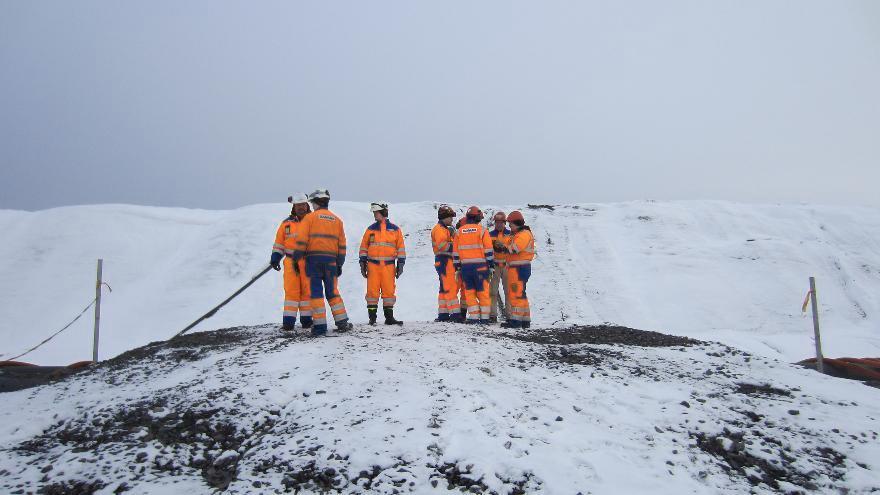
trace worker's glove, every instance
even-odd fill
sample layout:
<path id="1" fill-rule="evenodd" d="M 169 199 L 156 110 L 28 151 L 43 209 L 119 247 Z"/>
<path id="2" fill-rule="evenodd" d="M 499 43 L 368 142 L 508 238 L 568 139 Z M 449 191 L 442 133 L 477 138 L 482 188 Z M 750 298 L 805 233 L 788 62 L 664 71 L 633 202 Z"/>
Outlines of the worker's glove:
<path id="1" fill-rule="evenodd" d="M 403 271 L 403 264 L 398 263 L 396 269 L 395 277 L 398 278 L 402 275 Z"/>
<path id="2" fill-rule="evenodd" d="M 367 263 L 365 262 L 360 262 L 360 267 L 361 273 L 364 278 L 368 278 L 368 270 Z"/>
<path id="3" fill-rule="evenodd" d="M 299 264 L 295 259 L 292 263 L 292 267 L 294 272 L 296 275 L 300 275 L 300 269 Z"/>
<path id="4" fill-rule="evenodd" d="M 270 265 L 274 270 L 278 271 L 282 270 L 281 269 L 280 261 L 276 260 L 271 260 L 270 263 Z"/>
<path id="5" fill-rule="evenodd" d="M 343 266 L 339 265 L 337 267 L 337 277 L 341 276 L 342 272 L 342 267 Z"/>
<path id="6" fill-rule="evenodd" d="M 492 241 L 493 248 L 495 252 L 504 252 L 504 253 L 508 252 L 508 250 L 506 246 L 500 241 L 496 239 Z"/>

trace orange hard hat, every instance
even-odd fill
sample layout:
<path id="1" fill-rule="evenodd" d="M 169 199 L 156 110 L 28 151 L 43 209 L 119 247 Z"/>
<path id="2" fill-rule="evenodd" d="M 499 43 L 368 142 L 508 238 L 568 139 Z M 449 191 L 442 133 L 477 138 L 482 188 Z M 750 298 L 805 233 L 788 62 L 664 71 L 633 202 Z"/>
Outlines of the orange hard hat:
<path id="1" fill-rule="evenodd" d="M 477 218 L 481 220 L 483 218 L 483 214 L 479 207 L 475 206 L 470 206 L 466 212 L 466 216 L 471 217 Z"/>
<path id="2" fill-rule="evenodd" d="M 507 221 L 511 223 L 520 222 L 524 222 L 525 221 L 523 216 L 521 212 L 517 210 L 515 210 L 510 213 L 507 217 Z"/>

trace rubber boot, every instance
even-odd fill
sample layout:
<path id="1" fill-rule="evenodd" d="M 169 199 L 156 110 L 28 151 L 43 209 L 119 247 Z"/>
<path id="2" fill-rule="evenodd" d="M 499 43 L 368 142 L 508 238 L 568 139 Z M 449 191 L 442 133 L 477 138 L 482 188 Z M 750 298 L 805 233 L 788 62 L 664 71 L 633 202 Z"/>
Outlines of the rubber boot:
<path id="1" fill-rule="evenodd" d="M 393 313 L 393 307 L 383 307 L 383 310 L 385 318 L 385 325 L 403 325 L 403 322 L 395 319 Z"/>
<path id="2" fill-rule="evenodd" d="M 503 328 L 513 329 L 518 328 L 522 328 L 521 326 L 521 322 L 517 320 L 510 320 L 503 322 L 500 326 Z"/>
<path id="3" fill-rule="evenodd" d="M 368 306 L 367 308 L 369 321 L 369 325 L 374 326 L 376 325 L 377 317 L 377 306 Z"/>
<path id="4" fill-rule="evenodd" d="M 521 328 L 526 329 L 530 328 L 530 322 L 528 321 L 522 321 L 521 324 Z"/>
<path id="5" fill-rule="evenodd" d="M 340 333 L 343 333 L 348 331 L 352 329 L 353 325 L 347 319 L 340 321 L 336 323 L 336 331 Z"/>
<path id="6" fill-rule="evenodd" d="M 455 313 L 450 316 L 450 320 L 453 322 L 458 323 L 464 323 L 465 319 L 461 313 Z"/>
<path id="7" fill-rule="evenodd" d="M 438 317 L 433 321 L 438 322 L 446 322 L 450 321 L 450 315 L 447 313 L 442 313 L 438 315 Z"/>
<path id="8" fill-rule="evenodd" d="M 296 321 L 295 317 L 288 316 L 284 316 L 283 318 L 283 322 L 281 328 L 281 330 L 285 331 L 289 331 L 294 329 L 295 321 Z"/>
<path id="9" fill-rule="evenodd" d="M 466 321 L 467 317 L 467 309 L 466 307 L 462 307 L 460 310 L 461 319 L 462 321 Z"/>
<path id="10" fill-rule="evenodd" d="M 303 329 L 307 329 L 311 328 L 313 324 L 313 320 L 311 316 L 300 316 L 300 322 L 301 324 Z"/>

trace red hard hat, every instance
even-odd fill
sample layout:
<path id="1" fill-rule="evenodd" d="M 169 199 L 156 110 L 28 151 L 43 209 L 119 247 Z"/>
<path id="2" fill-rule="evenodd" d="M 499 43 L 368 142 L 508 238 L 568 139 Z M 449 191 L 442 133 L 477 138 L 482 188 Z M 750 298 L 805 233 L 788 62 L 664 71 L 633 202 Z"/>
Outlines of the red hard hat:
<path id="1" fill-rule="evenodd" d="M 466 216 L 471 217 L 475 217 L 481 219 L 483 218 L 483 214 L 479 207 L 475 206 L 470 206 L 466 212 Z"/>
<path id="2" fill-rule="evenodd" d="M 523 216 L 521 212 L 517 210 L 516 210 L 512 212 L 507 216 L 507 221 L 512 223 L 515 222 L 523 222 L 525 221 Z"/>

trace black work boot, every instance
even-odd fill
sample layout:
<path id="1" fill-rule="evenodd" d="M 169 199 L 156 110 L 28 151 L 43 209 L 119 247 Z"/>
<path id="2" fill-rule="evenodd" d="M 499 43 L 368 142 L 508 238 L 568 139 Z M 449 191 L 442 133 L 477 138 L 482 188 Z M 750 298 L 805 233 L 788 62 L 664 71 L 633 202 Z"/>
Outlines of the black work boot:
<path id="1" fill-rule="evenodd" d="M 393 313 L 393 307 L 385 307 L 383 308 L 385 319 L 385 325 L 403 325 L 403 322 L 395 319 Z"/>
<path id="2" fill-rule="evenodd" d="M 368 312 L 369 324 L 373 326 L 376 325 L 377 317 L 377 306 L 368 306 L 367 308 Z"/>

